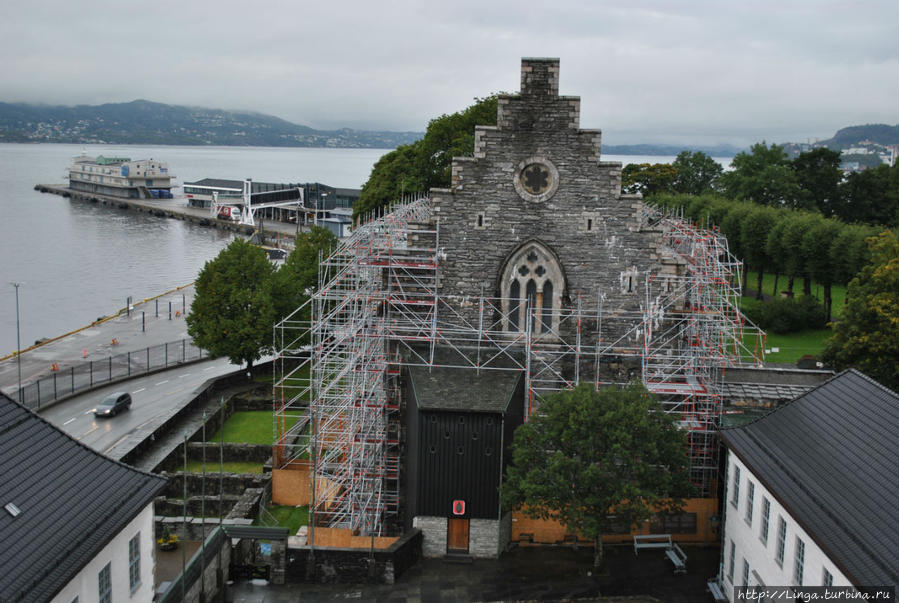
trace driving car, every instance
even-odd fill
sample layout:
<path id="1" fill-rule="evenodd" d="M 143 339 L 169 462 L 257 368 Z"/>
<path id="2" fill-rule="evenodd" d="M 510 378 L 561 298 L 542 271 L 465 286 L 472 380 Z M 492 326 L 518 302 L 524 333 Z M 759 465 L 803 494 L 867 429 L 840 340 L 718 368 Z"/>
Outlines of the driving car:
<path id="1" fill-rule="evenodd" d="M 117 392 L 107 396 L 103 400 L 93 411 L 96 416 L 114 416 L 123 410 L 129 410 L 132 401 L 130 393 L 124 392 Z"/>

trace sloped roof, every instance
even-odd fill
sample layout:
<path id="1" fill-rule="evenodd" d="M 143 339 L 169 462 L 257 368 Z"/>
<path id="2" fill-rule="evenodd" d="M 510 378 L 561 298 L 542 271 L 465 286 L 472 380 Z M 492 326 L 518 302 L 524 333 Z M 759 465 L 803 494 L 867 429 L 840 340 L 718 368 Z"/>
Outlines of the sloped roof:
<path id="1" fill-rule="evenodd" d="M 721 430 L 721 439 L 747 466 L 856 586 L 875 585 L 896 585 L 899 581 L 899 448 L 899 395 L 855 370 L 848 370 L 762 418 L 741 427 Z"/>
<path id="2" fill-rule="evenodd" d="M 129 522 L 150 503 L 165 484 L 165 478 L 137 470 L 103 456 L 72 438 L 34 413 L 0 393 L 0 542 L 0 601 L 48 601 L 67 583 Z M 14 517 L 3 506 L 13 503 L 21 512 Z"/>

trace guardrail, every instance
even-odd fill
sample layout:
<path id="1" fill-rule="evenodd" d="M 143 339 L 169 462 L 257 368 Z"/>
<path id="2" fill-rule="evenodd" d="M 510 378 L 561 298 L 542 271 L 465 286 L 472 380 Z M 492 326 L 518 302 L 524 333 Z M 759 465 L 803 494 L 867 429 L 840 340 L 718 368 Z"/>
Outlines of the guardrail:
<path id="1" fill-rule="evenodd" d="M 53 402 L 76 393 L 86 391 L 118 380 L 150 373 L 158 370 L 210 357 L 208 352 L 195 346 L 188 338 L 134 351 L 127 352 L 99 360 L 86 361 L 52 372 L 48 375 L 26 385 L 12 397 L 30 409 L 37 410 L 43 405 Z"/>

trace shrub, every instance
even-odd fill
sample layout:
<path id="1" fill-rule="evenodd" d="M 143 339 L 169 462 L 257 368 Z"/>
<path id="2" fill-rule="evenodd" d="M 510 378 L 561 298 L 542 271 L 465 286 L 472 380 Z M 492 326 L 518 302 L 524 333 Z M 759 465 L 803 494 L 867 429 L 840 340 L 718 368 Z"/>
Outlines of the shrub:
<path id="1" fill-rule="evenodd" d="M 824 307 L 814 296 L 801 296 L 773 300 L 766 303 L 744 304 L 743 311 L 751 321 L 763 329 L 782 334 L 811 329 L 820 329 L 826 326 Z"/>

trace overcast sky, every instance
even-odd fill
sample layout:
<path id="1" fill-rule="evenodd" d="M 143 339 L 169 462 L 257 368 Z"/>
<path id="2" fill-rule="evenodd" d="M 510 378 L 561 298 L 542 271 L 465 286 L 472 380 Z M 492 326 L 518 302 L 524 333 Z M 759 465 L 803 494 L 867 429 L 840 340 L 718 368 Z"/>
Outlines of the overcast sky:
<path id="1" fill-rule="evenodd" d="M 166 103 L 261 112 L 320 129 L 343 127 L 422 131 L 430 118 L 459 110 L 493 91 L 517 92 L 522 56 L 545 56 L 561 58 L 560 93 L 582 97 L 581 127 L 602 129 L 608 145 L 644 142 L 691 144 L 781 142 L 830 137 L 839 127 L 868 123 L 899 124 L 899 0 L 762 0 L 590 0 L 516 1 L 266 0 L 259 2 L 225 0 L 138 1 L 7 0 L 0 21 L 0 101 L 72 105 L 128 101 L 140 98 Z"/>

